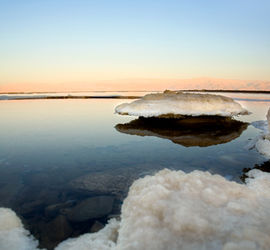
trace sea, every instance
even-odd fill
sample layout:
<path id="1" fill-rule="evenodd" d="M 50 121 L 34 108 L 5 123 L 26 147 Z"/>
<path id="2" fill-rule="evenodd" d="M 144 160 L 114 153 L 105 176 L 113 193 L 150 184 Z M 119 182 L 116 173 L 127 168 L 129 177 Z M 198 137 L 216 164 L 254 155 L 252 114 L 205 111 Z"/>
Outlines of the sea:
<path id="1" fill-rule="evenodd" d="M 119 217 L 122 204 L 133 181 L 148 175 L 152 175 L 165 168 L 187 172 L 200 170 L 224 176 L 226 179 L 244 184 L 247 170 L 255 168 L 270 170 L 270 162 L 255 149 L 254 142 L 263 132 L 259 124 L 265 124 L 267 111 L 270 107 L 270 94 L 238 93 L 212 93 L 231 97 L 249 111 L 249 115 L 237 116 L 232 119 L 219 119 L 205 123 L 192 118 L 187 125 L 172 119 L 167 123 L 153 119 L 149 121 L 141 118 L 116 114 L 114 108 L 121 103 L 133 101 L 149 92 L 88 92 L 78 93 L 0 94 L 0 207 L 12 208 L 21 219 L 25 227 L 37 239 L 42 248 L 52 249 L 65 239 L 100 230 L 110 218 Z"/>

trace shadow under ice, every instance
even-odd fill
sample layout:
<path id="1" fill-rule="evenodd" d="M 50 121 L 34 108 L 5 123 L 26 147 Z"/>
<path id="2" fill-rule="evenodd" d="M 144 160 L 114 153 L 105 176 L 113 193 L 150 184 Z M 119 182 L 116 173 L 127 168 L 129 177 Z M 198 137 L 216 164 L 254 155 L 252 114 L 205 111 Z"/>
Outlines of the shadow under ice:
<path id="1" fill-rule="evenodd" d="M 116 130 L 122 133 L 141 136 L 153 136 L 165 139 L 168 139 L 177 144 L 187 147 L 197 146 L 204 147 L 226 143 L 238 138 L 247 127 L 248 123 L 241 122 L 228 117 L 212 116 L 202 116 L 198 117 L 186 117 L 182 119 L 150 118 L 146 118 L 140 117 L 125 124 L 118 124 L 115 126 Z"/>

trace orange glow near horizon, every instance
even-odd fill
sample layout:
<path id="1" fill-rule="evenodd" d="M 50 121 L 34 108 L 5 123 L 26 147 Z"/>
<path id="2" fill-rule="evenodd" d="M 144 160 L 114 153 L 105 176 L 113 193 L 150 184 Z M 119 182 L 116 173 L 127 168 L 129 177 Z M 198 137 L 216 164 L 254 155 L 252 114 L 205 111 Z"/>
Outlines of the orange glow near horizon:
<path id="1" fill-rule="evenodd" d="M 0 84 L 0 93 L 15 92 L 61 92 L 84 91 L 137 91 L 141 90 L 152 91 L 156 90 L 161 91 L 165 89 L 170 89 L 174 90 L 181 89 L 209 89 L 254 90 L 261 90 L 270 91 L 270 81 L 258 81 L 236 80 L 209 78 L 180 79 L 149 79 L 136 78 L 132 79 L 126 79 L 97 81 L 78 83 L 71 82 L 69 83 L 62 83 L 54 84 L 50 83 L 46 84 L 37 83 L 11 84 Z"/>

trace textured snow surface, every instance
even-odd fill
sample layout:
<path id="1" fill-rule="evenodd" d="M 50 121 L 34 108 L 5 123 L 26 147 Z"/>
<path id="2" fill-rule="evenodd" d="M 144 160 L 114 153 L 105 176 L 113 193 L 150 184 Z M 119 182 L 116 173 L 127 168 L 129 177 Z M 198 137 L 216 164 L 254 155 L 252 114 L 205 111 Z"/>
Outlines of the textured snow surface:
<path id="1" fill-rule="evenodd" d="M 139 250 L 143 249 L 154 250 L 203 249 L 207 250 L 216 249 L 230 250 L 241 249 L 270 249 L 270 174 L 255 170 L 251 170 L 247 175 L 246 184 L 239 184 L 228 180 L 218 175 L 212 175 L 208 172 L 196 171 L 187 174 L 181 171 L 173 171 L 165 169 L 153 176 L 149 176 L 136 180 L 131 187 L 128 196 L 125 200 L 122 207 L 121 221 L 111 220 L 103 230 L 93 234 L 86 234 L 74 239 L 69 239 L 61 243 L 56 249 L 60 250 L 87 249 Z M 19 219 L 11 210 L 1 208 L 0 213 L 0 249 L 36 249 L 36 244 L 23 228 Z"/>
<path id="2" fill-rule="evenodd" d="M 255 145 L 257 150 L 263 155 L 267 158 L 270 158 L 270 143 L 269 139 L 261 138 L 256 142 L 256 144 Z"/>
<path id="3" fill-rule="evenodd" d="M 24 229 L 20 219 L 17 216 L 13 211 L 7 208 L 0 208 L 0 249 L 3 250 L 24 250 L 37 249 L 38 242 L 31 236 L 30 235 L 28 231 Z"/>
<path id="4" fill-rule="evenodd" d="M 258 140 L 255 145 L 257 150 L 263 155 L 267 158 L 270 159 L 270 107 L 268 111 L 266 118 L 267 116 L 267 122 L 268 126 L 266 125 L 262 126 L 261 130 L 262 129 L 264 133 Z"/>
<path id="5" fill-rule="evenodd" d="M 236 102 L 231 98 L 219 95 L 208 94 L 204 94 L 186 93 L 174 91 L 164 91 L 164 93 L 149 94 L 145 96 L 138 100 L 134 101 L 130 103 L 124 103 L 119 105 L 115 108 L 115 112 L 120 114 L 127 115 L 139 116 L 148 117 L 164 117 L 193 116 L 211 115 L 226 116 L 231 116 L 243 114 L 248 114 L 248 111 L 242 107 L 239 103 Z"/>
<path id="6" fill-rule="evenodd" d="M 149 249 L 153 250 L 176 249 L 270 249 L 270 174 L 264 173 L 258 170 L 248 172 L 249 177 L 254 177 L 247 180 L 247 185 L 242 185 L 229 181 L 218 175 L 212 175 L 206 172 L 196 171 L 189 174 L 179 171 L 162 170 L 154 176 L 149 176 L 135 181 L 130 190 L 129 194 L 122 207 L 122 220 L 120 225 L 117 249 Z"/>

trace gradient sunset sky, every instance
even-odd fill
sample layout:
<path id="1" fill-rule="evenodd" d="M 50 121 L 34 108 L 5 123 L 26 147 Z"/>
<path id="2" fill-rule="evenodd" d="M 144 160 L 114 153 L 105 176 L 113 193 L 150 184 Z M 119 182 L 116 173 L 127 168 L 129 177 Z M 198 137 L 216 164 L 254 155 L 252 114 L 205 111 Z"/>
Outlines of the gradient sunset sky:
<path id="1" fill-rule="evenodd" d="M 270 0 L 264 0 L 185 0 L 138 0 L 134 1 L 98 0 L 0 0 L 0 92 L 11 91 L 31 91 L 118 90 L 155 89 L 172 88 L 176 89 L 187 88 L 208 88 L 261 89 L 270 90 Z"/>

